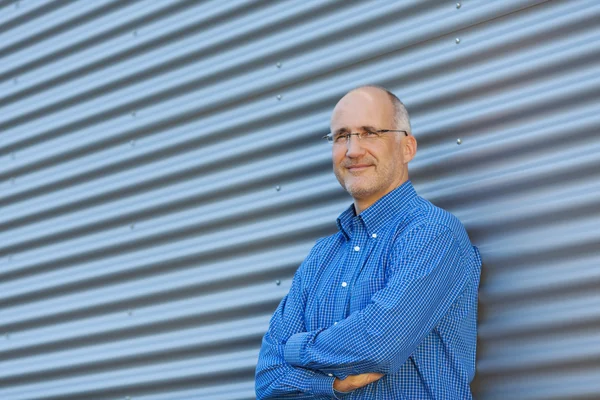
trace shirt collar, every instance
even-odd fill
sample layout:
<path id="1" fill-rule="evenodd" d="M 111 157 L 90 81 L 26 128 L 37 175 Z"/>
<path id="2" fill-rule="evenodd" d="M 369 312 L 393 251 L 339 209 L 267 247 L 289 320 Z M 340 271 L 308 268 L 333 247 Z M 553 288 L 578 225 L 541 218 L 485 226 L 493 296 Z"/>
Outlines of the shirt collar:
<path id="1" fill-rule="evenodd" d="M 362 221 L 368 233 L 371 234 L 375 233 L 392 217 L 402 213 L 408 210 L 411 200 L 417 196 L 417 194 L 409 179 L 397 188 L 383 196 L 359 215 L 358 219 Z M 354 220 L 356 216 L 354 205 L 350 205 L 337 219 L 337 226 L 347 239 L 350 239 L 353 230 Z"/>

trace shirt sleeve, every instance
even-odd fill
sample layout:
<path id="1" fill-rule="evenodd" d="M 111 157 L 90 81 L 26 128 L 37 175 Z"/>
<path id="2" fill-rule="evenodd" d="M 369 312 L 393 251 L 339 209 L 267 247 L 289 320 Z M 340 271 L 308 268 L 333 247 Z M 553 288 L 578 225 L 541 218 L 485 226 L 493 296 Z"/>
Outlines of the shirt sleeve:
<path id="1" fill-rule="evenodd" d="M 333 390 L 333 382 L 336 377 L 311 369 L 293 366 L 286 362 L 283 355 L 285 344 L 289 337 L 296 333 L 305 331 L 304 316 L 306 297 L 302 288 L 301 275 L 302 265 L 295 275 L 289 293 L 283 298 L 270 321 L 269 328 L 263 338 L 256 370 L 255 380 L 257 400 L 268 399 L 292 398 L 296 399 L 337 398 Z M 310 261 L 311 255 L 308 256 L 305 262 Z"/>
<path id="2" fill-rule="evenodd" d="M 288 341 L 284 351 L 285 360 L 292 365 L 336 374 L 341 377 L 369 372 L 377 372 L 387 374 L 398 371 L 414 350 L 440 321 L 463 290 L 468 276 L 468 262 L 464 258 L 459 243 L 448 227 L 429 224 L 415 228 L 401 241 L 394 246 L 390 266 L 393 270 L 386 286 L 374 294 L 369 305 L 329 328 L 324 330 L 294 334 Z"/>

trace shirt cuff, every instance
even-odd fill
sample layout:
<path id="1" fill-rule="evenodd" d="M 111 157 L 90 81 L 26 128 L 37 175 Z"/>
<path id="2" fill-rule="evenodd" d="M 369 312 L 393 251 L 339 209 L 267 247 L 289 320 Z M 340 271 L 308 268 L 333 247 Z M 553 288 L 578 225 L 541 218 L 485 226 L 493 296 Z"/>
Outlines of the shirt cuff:
<path id="1" fill-rule="evenodd" d="M 347 395 L 353 392 L 342 392 L 334 389 L 334 395 L 336 399 L 342 399 Z"/>
<path id="2" fill-rule="evenodd" d="M 307 332 L 303 332 L 292 335 L 288 340 L 284 348 L 284 358 L 286 362 L 293 366 L 302 366 L 302 354 L 305 346 L 308 339 L 309 333 Z"/>
<path id="3" fill-rule="evenodd" d="M 311 385 L 311 394 L 318 396 L 325 396 L 329 398 L 333 398 L 337 399 L 340 397 L 336 397 L 336 394 L 334 393 L 333 384 L 335 377 L 317 373 L 312 378 L 310 383 Z"/>

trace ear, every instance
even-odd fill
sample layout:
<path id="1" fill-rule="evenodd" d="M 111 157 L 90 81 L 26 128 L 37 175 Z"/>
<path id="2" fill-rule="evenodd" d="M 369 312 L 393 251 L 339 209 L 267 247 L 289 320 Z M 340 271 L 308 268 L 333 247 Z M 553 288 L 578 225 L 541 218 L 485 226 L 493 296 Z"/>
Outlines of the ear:
<path id="1" fill-rule="evenodd" d="M 405 137 L 403 142 L 403 151 L 404 161 L 406 164 L 411 161 L 414 157 L 417 151 L 417 143 L 416 138 L 412 135 L 408 135 L 410 136 Z"/>

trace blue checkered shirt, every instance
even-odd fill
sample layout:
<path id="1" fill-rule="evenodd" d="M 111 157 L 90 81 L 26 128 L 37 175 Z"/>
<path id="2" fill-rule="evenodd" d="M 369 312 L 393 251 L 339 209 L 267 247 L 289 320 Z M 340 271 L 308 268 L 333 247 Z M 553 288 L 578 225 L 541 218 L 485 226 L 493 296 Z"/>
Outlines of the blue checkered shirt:
<path id="1" fill-rule="evenodd" d="M 280 303 L 271 320 L 269 328 L 263 339 L 256 371 L 256 391 L 258 399 L 368 399 L 373 400 L 414 399 L 472 399 L 470 384 L 475 372 L 477 300 L 481 261 L 478 249 L 472 245 L 462 224 L 452 215 L 417 195 L 411 183 L 407 181 L 357 216 L 352 205 L 337 220 L 339 232 L 318 241 L 295 274 L 289 293 Z M 355 391 L 344 394 L 333 390 L 334 379 L 369 372 L 384 373 L 383 378 Z"/>

